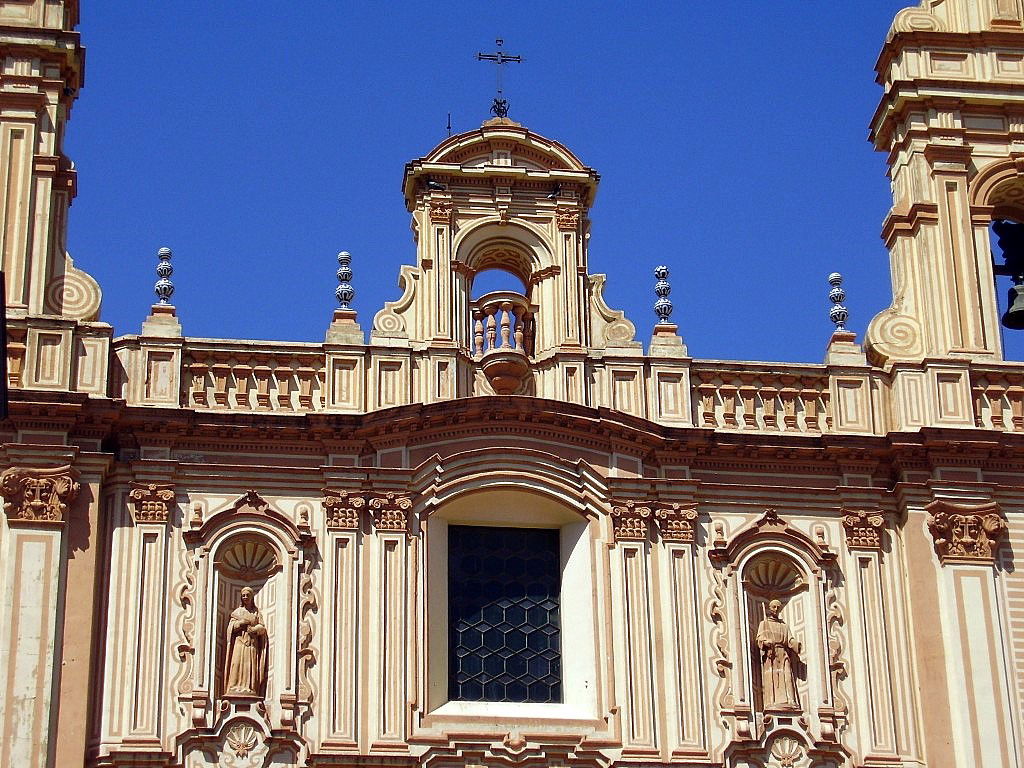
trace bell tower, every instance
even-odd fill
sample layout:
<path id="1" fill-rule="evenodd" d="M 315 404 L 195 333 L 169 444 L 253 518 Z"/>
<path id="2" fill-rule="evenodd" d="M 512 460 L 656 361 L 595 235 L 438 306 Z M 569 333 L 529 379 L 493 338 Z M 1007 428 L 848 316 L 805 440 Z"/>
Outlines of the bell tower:
<path id="1" fill-rule="evenodd" d="M 102 294 L 93 277 L 76 268 L 66 249 L 68 210 L 76 191 L 76 170 L 63 151 L 64 133 L 73 103 L 83 83 L 84 53 L 77 30 L 79 7 L 77 0 L 1 0 L 0 5 L 0 199 L 0 253 L 6 280 L 6 299 L 9 327 L 9 375 L 11 386 L 85 391 L 105 395 L 109 328 L 97 322 Z"/>
<path id="2" fill-rule="evenodd" d="M 872 120 L 870 138 L 877 150 L 887 153 L 894 205 L 884 221 L 882 235 L 890 252 L 893 289 L 893 304 L 874 318 L 867 331 L 866 342 L 870 359 L 880 365 L 937 358 L 981 362 L 1003 359 L 989 230 L 993 219 L 1010 218 L 1024 222 L 1024 5 L 1021 0 L 926 0 L 897 14 L 875 67 L 885 94 Z"/>
<path id="3" fill-rule="evenodd" d="M 586 366 L 609 348 L 628 354 L 642 353 L 631 321 L 607 306 L 603 298 L 604 276 L 588 274 L 589 209 L 596 194 L 599 176 L 562 144 L 539 135 L 506 117 L 494 117 L 477 129 L 450 137 L 425 156 L 406 165 L 403 188 L 417 246 L 417 265 L 402 268 L 400 283 L 404 296 L 389 303 L 375 316 L 371 344 L 416 349 L 434 359 L 438 382 L 455 371 L 454 388 L 425 394 L 428 400 L 477 394 L 527 394 L 586 402 Z M 490 269 L 505 272 L 522 284 L 522 291 L 496 291 L 480 297 L 472 292 L 477 275 Z"/>

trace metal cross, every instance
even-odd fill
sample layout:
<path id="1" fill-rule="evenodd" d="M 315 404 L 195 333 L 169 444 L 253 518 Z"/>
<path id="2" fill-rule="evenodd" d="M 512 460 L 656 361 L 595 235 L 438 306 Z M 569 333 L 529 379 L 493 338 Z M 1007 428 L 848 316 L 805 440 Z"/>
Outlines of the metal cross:
<path id="1" fill-rule="evenodd" d="M 490 110 L 496 117 L 505 118 L 508 114 L 508 101 L 503 98 L 502 77 L 503 65 L 507 63 L 522 63 L 522 57 L 518 55 L 509 55 L 502 51 L 503 39 L 496 39 L 497 52 L 489 54 L 477 52 L 477 60 L 495 62 L 497 66 L 497 93 Z"/>

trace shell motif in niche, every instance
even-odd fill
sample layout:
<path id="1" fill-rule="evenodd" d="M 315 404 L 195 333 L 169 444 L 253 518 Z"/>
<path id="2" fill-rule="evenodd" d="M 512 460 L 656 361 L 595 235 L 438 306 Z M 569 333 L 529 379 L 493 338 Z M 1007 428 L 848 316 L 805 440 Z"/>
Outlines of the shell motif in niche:
<path id="1" fill-rule="evenodd" d="M 280 568 L 277 553 L 271 545 L 262 539 L 251 537 L 246 537 L 233 540 L 226 545 L 217 564 L 224 575 L 243 581 L 249 582 L 267 578 Z"/>
<path id="2" fill-rule="evenodd" d="M 805 764 L 805 753 L 803 744 L 792 736 L 783 735 L 773 741 L 770 751 L 771 760 L 768 764 L 774 768 L 802 768 Z"/>
<path id="3" fill-rule="evenodd" d="M 744 580 L 745 585 L 750 592 L 759 596 L 777 598 L 793 594 L 802 589 L 806 584 L 805 580 L 798 570 L 789 562 L 781 558 L 771 557 L 761 557 L 748 567 Z"/>

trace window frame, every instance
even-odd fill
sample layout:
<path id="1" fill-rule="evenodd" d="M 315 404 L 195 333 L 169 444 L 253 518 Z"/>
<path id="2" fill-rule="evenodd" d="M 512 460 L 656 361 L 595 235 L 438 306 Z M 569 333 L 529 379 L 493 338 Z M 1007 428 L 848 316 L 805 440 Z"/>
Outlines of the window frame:
<path id="1" fill-rule="evenodd" d="M 548 496 L 516 488 L 500 488 L 462 494 L 443 505 L 428 517 L 425 536 L 426 562 L 426 713 L 431 717 L 455 716 L 461 718 L 479 716 L 518 719 L 528 718 L 590 720 L 598 717 L 597 625 L 595 619 L 595 571 L 593 537 L 590 521 Z M 448 524 L 501 527 L 558 529 L 559 533 L 560 577 L 560 613 L 562 657 L 562 703 L 449 701 L 448 566 Z"/>

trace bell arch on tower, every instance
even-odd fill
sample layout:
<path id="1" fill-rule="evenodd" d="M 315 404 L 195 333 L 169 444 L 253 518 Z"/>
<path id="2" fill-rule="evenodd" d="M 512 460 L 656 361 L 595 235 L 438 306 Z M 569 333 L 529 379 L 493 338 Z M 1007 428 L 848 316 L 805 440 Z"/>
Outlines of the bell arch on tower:
<path id="1" fill-rule="evenodd" d="M 589 214 L 600 176 L 562 145 L 505 118 L 486 121 L 479 129 L 450 137 L 426 155 L 407 164 L 403 188 L 418 252 L 416 266 L 403 267 L 399 282 L 404 294 L 377 313 L 371 338 L 387 345 L 419 347 L 441 355 L 460 349 L 480 364 L 486 352 L 517 353 L 532 358 L 562 351 L 579 356 L 588 347 L 635 347 L 633 325 L 603 301 L 604 276 L 588 274 Z M 507 273 L 523 283 L 524 291 L 495 291 L 493 312 L 484 312 L 472 290 L 477 274 L 496 269 Z"/>

